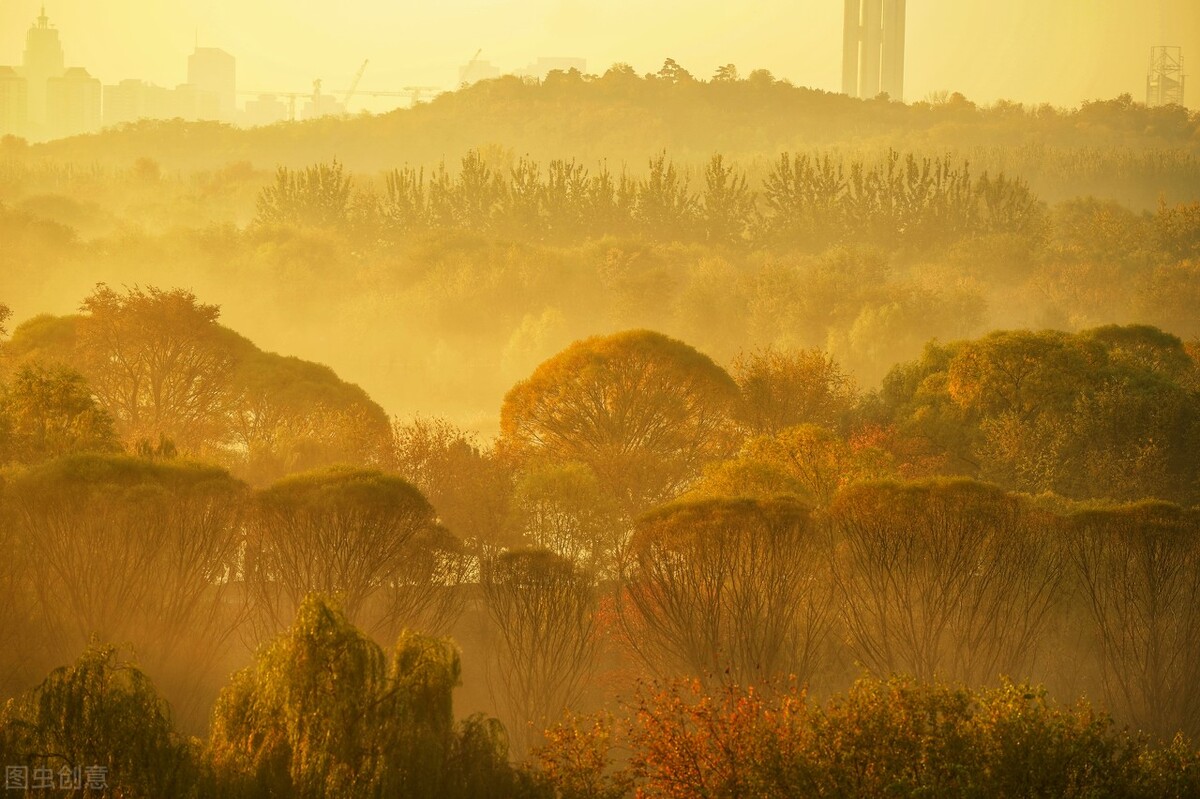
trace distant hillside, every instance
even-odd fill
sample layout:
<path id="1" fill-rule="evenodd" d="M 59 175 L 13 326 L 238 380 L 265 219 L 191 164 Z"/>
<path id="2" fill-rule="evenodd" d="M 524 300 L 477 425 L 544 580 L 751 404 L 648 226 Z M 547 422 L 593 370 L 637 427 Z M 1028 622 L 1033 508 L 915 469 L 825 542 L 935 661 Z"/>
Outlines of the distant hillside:
<path id="1" fill-rule="evenodd" d="M 627 68 L 614 67 L 601 77 L 556 73 L 539 85 L 510 77 L 481 82 L 414 108 L 377 116 L 331 118 L 243 130 L 215 123 L 144 122 L 101 133 L 24 148 L 9 141 L 3 154 L 124 168 L 139 158 L 154 159 L 166 170 L 211 169 L 244 160 L 255 167 L 300 166 L 337 158 L 354 171 L 375 171 L 407 164 L 455 163 L 470 148 L 491 148 L 499 159 L 525 155 L 539 161 L 572 157 L 589 166 L 605 158 L 611 167 L 643 171 L 647 158 L 665 148 L 678 163 L 701 162 L 717 151 L 755 171 L 755 162 L 773 159 L 781 152 L 837 148 L 871 153 L 890 148 L 933 154 L 954 150 L 990 169 L 1023 175 L 1048 198 L 1098 192 L 1145 204 L 1160 190 L 1183 196 L 1200 183 L 1200 116 L 1178 107 L 1149 109 L 1126 96 L 1069 110 L 1002 103 L 983 109 L 958 94 L 907 104 L 878 99 L 869 101 L 793 86 L 759 70 L 746 79 L 699 81 L 673 66 L 654 76 L 639 77 Z M 1140 193 L 1125 184 L 1146 183 Z"/>

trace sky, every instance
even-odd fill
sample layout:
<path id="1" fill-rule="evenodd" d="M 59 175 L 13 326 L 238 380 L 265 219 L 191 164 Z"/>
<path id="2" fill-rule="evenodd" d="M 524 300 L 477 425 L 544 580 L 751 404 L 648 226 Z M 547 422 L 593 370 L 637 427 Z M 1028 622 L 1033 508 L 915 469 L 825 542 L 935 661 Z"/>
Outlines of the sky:
<path id="1" fill-rule="evenodd" d="M 589 72 L 601 73 L 614 62 L 627 62 L 643 73 L 656 71 L 668 56 L 698 76 L 709 77 L 719 64 L 735 63 L 743 74 L 760 67 L 795 84 L 833 91 L 840 90 L 842 0 L 763 0 L 738 4 L 723 0 L 440 0 L 423 2 L 364 0 L 46 0 L 47 15 L 60 32 L 68 66 L 83 66 L 106 84 L 133 77 L 170 87 L 186 81 L 186 58 L 195 44 L 225 49 L 238 58 L 238 90 L 305 91 L 320 77 L 326 90 L 346 89 L 365 58 L 370 60 L 360 90 L 393 91 L 412 84 L 453 88 L 459 68 L 476 52 L 504 71 L 522 68 L 540 56 L 585 57 Z M 1068 106 L 1127 93 L 1143 100 L 1151 45 L 1182 45 L 1185 62 L 1200 64 L 1200 0 L 908 0 L 906 100 L 920 100 L 940 90 L 958 91 L 983 104 L 1001 99 Z M 25 33 L 39 12 L 39 0 L 0 0 L 0 64 L 20 64 Z M 1200 71 L 1187 103 L 1200 108 Z"/>

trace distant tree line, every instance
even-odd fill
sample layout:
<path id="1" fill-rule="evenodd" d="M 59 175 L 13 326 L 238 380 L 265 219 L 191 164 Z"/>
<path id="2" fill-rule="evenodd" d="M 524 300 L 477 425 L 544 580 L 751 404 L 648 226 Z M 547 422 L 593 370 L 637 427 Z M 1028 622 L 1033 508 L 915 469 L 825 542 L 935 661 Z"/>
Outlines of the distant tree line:
<path id="1" fill-rule="evenodd" d="M 987 234 L 1037 236 L 1044 225 L 1044 210 L 1023 181 L 1003 176 L 972 175 L 969 165 L 945 158 L 928 159 L 890 151 L 881 164 L 821 155 L 780 155 L 758 191 L 751 189 L 743 172 L 719 155 L 713 156 L 696 182 L 662 153 L 651 159 L 645 176 L 637 180 L 602 163 L 594 172 L 576 161 L 553 160 L 544 169 L 525 157 L 509 168 L 490 163 L 479 151 L 469 152 L 453 177 L 443 162 L 435 171 L 406 167 L 386 174 L 384 195 L 352 194 L 352 180 L 337 161 L 294 171 L 281 166 L 274 182 L 260 193 L 256 223 L 310 226 L 373 225 L 389 236 L 454 230 L 521 239 L 566 242 L 609 236 L 635 236 L 667 241 L 699 241 L 718 246 L 783 246 L 821 251 L 834 244 L 867 243 L 888 247 L 917 246 Z"/>

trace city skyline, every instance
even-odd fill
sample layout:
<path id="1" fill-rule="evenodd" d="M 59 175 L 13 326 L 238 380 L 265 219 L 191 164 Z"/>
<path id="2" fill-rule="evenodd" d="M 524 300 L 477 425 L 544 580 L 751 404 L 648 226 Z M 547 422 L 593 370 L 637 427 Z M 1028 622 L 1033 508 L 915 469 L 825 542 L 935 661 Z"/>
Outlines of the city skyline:
<path id="1" fill-rule="evenodd" d="M 759 14 L 716 9 L 703 1 L 674 25 L 664 25 L 657 7 L 603 46 L 613 55 L 596 56 L 596 32 L 609 26 L 595 14 L 596 5 L 580 1 L 516 3 L 454 1 L 449 4 L 478 12 L 450 30 L 434 25 L 436 13 L 427 9 L 399 15 L 395 6 L 351 0 L 340 17 L 320 17 L 301 8 L 289 16 L 272 0 L 248 3 L 234 25 L 222 21 L 215 12 L 230 4 L 223 0 L 204 5 L 184 0 L 167 0 L 154 4 L 133 0 L 108 4 L 102 12 L 77 0 L 43 3 L 17 0 L 0 5 L 4 36 L 0 43 L 0 64 L 20 65 L 31 36 L 56 41 L 36 73 L 59 76 L 70 66 L 77 89 L 92 80 L 112 90 L 174 91 L 188 85 L 190 97 L 156 101 L 163 108 L 207 109 L 179 114 L 233 120 L 252 92 L 309 94 L 318 78 L 328 93 L 340 92 L 363 78 L 352 111 L 384 111 L 406 102 L 396 97 L 370 96 L 414 85 L 453 89 L 467 64 L 482 51 L 475 79 L 516 71 L 551 54 L 587 63 L 592 73 L 603 73 L 611 63 L 628 62 L 639 72 L 654 72 L 662 60 L 646 51 L 651 44 L 703 79 L 710 74 L 709 66 L 695 58 L 716 58 L 713 66 L 733 62 L 744 72 L 763 67 L 796 84 L 834 92 L 846 88 L 842 69 L 843 9 L 833 0 L 803 4 L 795 41 L 805 43 L 782 59 L 775 45 L 786 38 L 760 28 L 778 14 L 779 3 L 763 2 Z M 1168 43 L 1182 46 L 1186 68 L 1190 39 L 1200 37 L 1200 9 L 1172 0 L 1160 0 L 1134 15 L 1114 8 L 1104 15 L 1080 15 L 1061 4 L 1032 12 L 1028 3 L 1014 3 L 979 35 L 967 24 L 973 3 L 914 3 L 908 12 L 908 53 L 901 51 L 906 101 L 920 100 L 938 91 L 958 91 L 983 104 L 999 99 L 1066 105 L 1128 93 L 1142 100 L 1148 48 Z M 209 110 L 215 86 L 196 84 L 193 62 L 204 53 L 226 55 L 218 115 Z M 436 49 L 437 40 L 490 43 L 503 26 L 495 16 L 519 8 L 530 13 L 511 19 L 541 20 L 542 25 L 518 25 L 494 47 Z M 47 117 L 44 76 L 27 90 L 31 121 Z M 1021 76 L 1032 74 L 1044 87 L 1041 97 L 1019 89 Z M 391 28 L 399 45 L 378 53 L 379 31 Z M 941 68 L 939 83 L 930 79 L 930 63 L 964 61 L 962 69 Z M 734 57 L 757 35 L 756 62 Z M 282 113 L 278 105 L 260 113 L 267 122 Z M 485 36 L 476 30 L 485 18 L 495 22 Z M 1036 36 L 1005 36 L 1014 25 Z M 243 96 L 233 101 L 233 59 L 237 64 L 236 90 Z M 409 40 L 418 29 L 426 32 L 424 45 Z M 342 110 L 331 96 L 323 99 L 332 113 Z M 15 22 L 24 10 L 33 14 L 24 26 Z M 941 42 L 931 49 L 928 39 L 941 30 Z M 190 29 L 192 41 L 172 54 Z M 997 46 L 1008 58 L 997 65 Z M 126 101 L 132 109 L 143 101 Z"/>

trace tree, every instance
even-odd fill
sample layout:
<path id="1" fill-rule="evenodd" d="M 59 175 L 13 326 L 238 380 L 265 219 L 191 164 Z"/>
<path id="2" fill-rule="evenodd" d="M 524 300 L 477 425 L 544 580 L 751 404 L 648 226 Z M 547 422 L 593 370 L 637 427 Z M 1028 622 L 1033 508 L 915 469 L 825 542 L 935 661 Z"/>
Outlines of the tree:
<path id="1" fill-rule="evenodd" d="M 1193 389 L 1196 368 L 1179 338 L 1145 325 L 1107 326 L 1074 334 L 1058 332 L 998 331 L 978 340 L 930 348 L 920 363 L 896 368 L 885 382 L 883 396 L 897 425 L 910 437 L 924 437 L 953 458 L 956 469 L 1029 494 L 1052 492 L 1076 499 L 1107 497 L 1127 502 L 1147 496 L 1185 503 L 1195 501 L 1198 462 L 1190 455 L 1200 437 L 1200 405 Z"/>
<path id="2" fill-rule="evenodd" d="M 627 621 L 630 638 L 644 659 L 659 673 L 682 673 L 708 681 L 721 678 L 743 685 L 761 685 L 792 676 L 806 683 L 813 675 L 830 626 L 833 594 L 828 578 L 830 551 L 805 506 L 789 498 L 768 499 L 710 499 L 669 505 L 640 518 L 632 544 L 634 566 L 627 594 L 631 611 Z"/>
<path id="3" fill-rule="evenodd" d="M 687 70 L 682 67 L 672 58 L 667 58 L 657 74 L 658 79 L 671 84 L 685 83 L 694 81 L 693 77 Z"/>
<path id="4" fill-rule="evenodd" d="M 463 563 L 457 540 L 436 522 L 433 509 L 416 488 L 399 478 L 374 471 L 341 467 L 289 477 L 257 493 L 248 522 L 244 580 L 260 619 L 270 633 L 281 628 L 311 592 L 337 597 L 347 615 L 373 632 L 390 636 L 407 626 L 436 632 L 453 620 L 458 608 L 457 588 Z"/>
<path id="5" fill-rule="evenodd" d="M 6 457 L 19 463 L 36 464 L 64 455 L 85 452 L 112 452 L 120 449 L 110 417 L 97 405 L 84 378 L 66 367 L 27 362 L 18 369 L 10 385 L 0 388 L 0 424 L 8 429 L 7 454 L 0 448 L 0 461 Z"/>
<path id="6" fill-rule="evenodd" d="M 1192 737 L 1200 735 L 1200 700 L 1192 689 L 1200 679 L 1200 621 L 1194 611 L 1200 601 L 1200 515 L 1163 503 L 1145 502 L 1116 508 L 1076 512 L 1070 519 L 1071 553 L 1094 624 L 1108 701 L 1136 726 L 1165 741 L 1180 732 Z"/>
<path id="7" fill-rule="evenodd" d="M 674 495 L 696 477 L 705 462 L 730 453 L 729 415 L 736 397 L 736 385 L 720 367 L 688 345 L 651 331 L 633 331 L 580 341 L 539 366 L 532 376 L 507 393 L 501 411 L 501 447 L 520 461 L 577 462 L 588 466 L 629 517 Z"/>
<path id="8" fill-rule="evenodd" d="M 330 227 L 345 223 L 348 214 L 352 179 L 344 174 L 343 165 L 335 159 L 329 164 L 315 164 L 301 171 L 278 167 L 274 184 L 263 188 L 259 194 L 255 222 L 259 225 L 288 225 Z"/>
<path id="9" fill-rule="evenodd" d="M 521 530 L 530 545 L 535 548 L 548 550 L 580 565 L 588 572 L 599 576 L 613 577 L 621 573 L 620 563 L 625 542 L 618 511 L 610 496 L 606 495 L 592 471 L 582 464 L 569 463 L 537 467 L 521 475 L 515 486 L 514 505 Z"/>
<path id="10" fill-rule="evenodd" d="M 240 471 L 256 484 L 265 484 L 289 474 L 341 464 L 365 468 L 380 466 L 389 460 L 391 444 L 391 423 L 385 411 L 357 386 L 345 383 L 329 367 L 296 358 L 261 352 L 247 342 L 232 376 L 236 397 L 230 410 L 231 430 Z"/>
<path id="11" fill-rule="evenodd" d="M 209 684 L 242 617 L 228 581 L 236 566 L 241 539 L 239 525 L 245 487 L 219 468 L 179 462 L 153 462 L 122 456 L 88 454 L 66 457 L 32 469 L 11 480 L 6 491 L 21 545 L 26 554 L 37 628 L 54 662 L 60 662 L 93 640 L 130 642 L 188 723 L 199 721 Z"/>
<path id="12" fill-rule="evenodd" d="M 718 66 L 711 80 L 713 83 L 730 83 L 738 81 L 739 77 L 738 69 L 733 63 Z"/>
<path id="13" fill-rule="evenodd" d="M 490 720 L 474 717 L 455 727 L 452 708 L 452 691 L 460 682 L 459 654 L 451 642 L 405 632 L 388 657 L 374 641 L 360 632 L 327 600 L 314 594 L 303 601 L 290 628 L 257 656 L 254 664 L 234 676 L 215 707 L 209 753 L 224 795 L 269 798 L 355 799 L 365 796 L 419 796 L 476 797 L 511 795 L 513 775 L 506 762 L 507 751 L 502 730 Z"/>
<path id="14" fill-rule="evenodd" d="M 217 322 L 219 307 L 200 303 L 190 291 L 132 288 L 120 294 L 102 283 L 83 303 L 78 335 L 81 369 L 105 410 L 113 416 L 119 433 L 128 442 L 169 438 L 185 453 L 202 454 L 224 445 L 229 438 L 230 374 L 233 358 L 225 345 L 226 337 Z"/>
<path id="15" fill-rule="evenodd" d="M 636 220 L 651 237 L 669 240 L 688 239 L 698 213 L 698 199 L 689 189 L 689 179 L 685 176 L 681 178 L 675 165 L 668 160 L 665 151 L 649 161 L 649 172 L 646 178 L 638 184 L 636 206 L 634 210 Z M 733 191 L 732 186 L 725 186 L 726 190 Z"/>
<path id="16" fill-rule="evenodd" d="M 1062 552 L 1053 543 L 1051 522 L 1045 515 L 995 487 L 960 479 L 901 483 L 868 483 L 848 487 L 836 497 L 829 511 L 839 550 L 836 572 L 845 622 L 855 656 L 877 675 L 910 674 L 922 680 L 947 679 L 979 685 L 1001 676 L 1022 677 L 1030 665 L 1064 575 Z"/>
<path id="17" fill-rule="evenodd" d="M 460 428 L 442 418 L 416 417 L 407 422 L 395 421 L 392 428 L 393 456 L 391 461 L 393 468 L 420 490 L 435 508 L 439 520 L 471 549 L 480 552 L 509 543 L 512 490 L 512 471 L 490 451 L 481 448 L 474 433 Z"/>
<path id="18" fill-rule="evenodd" d="M 8 306 L 0 302 L 0 337 L 7 336 L 8 332 L 5 325 L 12 316 L 12 312 Z"/>
<path id="19" fill-rule="evenodd" d="M 542 730 L 580 698 L 593 664 L 596 641 L 596 596 L 592 575 L 569 561 L 545 550 L 506 551 L 482 565 L 481 586 L 497 638 L 493 650 L 497 659 L 490 681 L 510 723 L 517 755 L 524 755 L 535 737 L 531 730 Z"/>
<path id="20" fill-rule="evenodd" d="M 186 741 L 174 731 L 168 704 L 160 698 L 149 678 L 111 646 L 91 646 L 71 665 L 55 669 L 40 685 L 7 704 L 0 715 L 0 755 L 9 768 L 24 767 L 29 786 L 38 785 L 28 775 L 40 771 L 51 776 L 52 788 L 25 794 L 31 796 L 61 795 L 59 785 L 77 783 L 80 795 L 129 797 L 133 799 L 154 799 L 165 796 L 202 798 L 205 794 L 201 771 Z"/>
<path id="21" fill-rule="evenodd" d="M 741 243 L 747 231 L 754 209 L 754 196 L 748 189 L 745 175 L 737 171 L 735 166 L 724 162 L 723 156 L 717 154 L 711 158 L 705 170 L 705 187 L 702 199 L 702 220 L 707 240 L 712 243 L 725 245 Z"/>
<path id="22" fill-rule="evenodd" d="M 769 347 L 749 354 L 742 353 L 734 360 L 732 372 L 741 392 L 742 400 L 739 415 L 752 434 L 775 434 L 786 428 L 804 424 L 814 424 L 836 429 L 842 424 L 857 400 L 854 382 L 827 353 L 816 349 L 779 350 Z"/>

